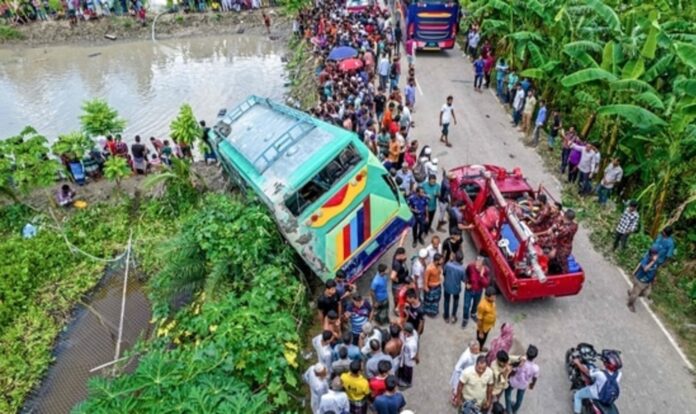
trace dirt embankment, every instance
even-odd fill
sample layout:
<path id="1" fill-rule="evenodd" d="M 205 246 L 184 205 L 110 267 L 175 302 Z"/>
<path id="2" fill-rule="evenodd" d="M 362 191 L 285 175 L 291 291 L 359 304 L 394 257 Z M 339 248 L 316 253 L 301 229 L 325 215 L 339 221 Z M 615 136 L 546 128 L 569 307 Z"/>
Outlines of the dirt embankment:
<path id="1" fill-rule="evenodd" d="M 287 57 L 287 70 L 290 83 L 288 94 L 288 100 L 290 104 L 303 110 L 308 110 L 316 105 L 318 101 L 318 96 L 317 89 L 318 85 L 315 71 L 319 63 L 319 58 L 313 54 L 311 45 L 303 40 L 291 39 L 289 46 L 289 51 Z"/>
<path id="2" fill-rule="evenodd" d="M 122 40 L 146 40 L 152 38 L 153 14 L 144 22 L 140 22 L 131 17 L 106 17 L 90 21 L 81 21 L 73 26 L 66 20 L 39 22 L 13 27 L 22 34 L 20 39 L 4 40 L 0 39 L 0 46 L 39 46 L 53 44 L 80 43 L 99 44 Z M 254 11 L 230 12 L 224 13 L 164 14 L 158 17 L 155 26 L 155 35 L 158 40 L 180 37 L 240 34 L 266 34 L 260 10 Z M 285 38 L 290 31 L 288 18 L 281 14 L 279 9 L 266 9 L 272 20 L 271 33 L 272 38 Z"/>

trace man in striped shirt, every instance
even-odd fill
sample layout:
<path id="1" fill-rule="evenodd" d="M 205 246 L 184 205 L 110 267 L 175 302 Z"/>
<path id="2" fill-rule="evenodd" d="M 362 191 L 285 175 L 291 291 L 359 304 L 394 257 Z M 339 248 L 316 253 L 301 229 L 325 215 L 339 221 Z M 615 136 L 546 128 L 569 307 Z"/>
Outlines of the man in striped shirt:
<path id="1" fill-rule="evenodd" d="M 637 231 L 639 223 L 639 214 L 637 210 L 637 203 L 635 200 L 631 200 L 628 204 L 628 206 L 622 215 L 615 230 L 615 235 L 613 245 L 613 251 L 621 244 L 621 248 L 625 249 L 629 235 Z"/>

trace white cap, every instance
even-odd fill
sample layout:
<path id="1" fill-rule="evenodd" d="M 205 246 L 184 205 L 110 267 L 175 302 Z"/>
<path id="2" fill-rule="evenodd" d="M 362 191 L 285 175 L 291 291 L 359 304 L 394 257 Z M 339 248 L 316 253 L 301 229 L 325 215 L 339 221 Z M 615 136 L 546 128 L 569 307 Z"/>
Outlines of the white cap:
<path id="1" fill-rule="evenodd" d="M 438 165 L 438 160 L 437 158 L 433 158 L 431 161 L 432 164 L 434 165 Z"/>
<path id="2" fill-rule="evenodd" d="M 428 256 L 428 250 L 425 248 L 421 248 L 419 252 L 419 257 L 422 258 L 427 258 Z"/>
<path id="3" fill-rule="evenodd" d="M 429 155 L 431 154 L 431 149 L 430 147 L 426 147 L 425 149 L 424 147 L 424 154 Z"/>

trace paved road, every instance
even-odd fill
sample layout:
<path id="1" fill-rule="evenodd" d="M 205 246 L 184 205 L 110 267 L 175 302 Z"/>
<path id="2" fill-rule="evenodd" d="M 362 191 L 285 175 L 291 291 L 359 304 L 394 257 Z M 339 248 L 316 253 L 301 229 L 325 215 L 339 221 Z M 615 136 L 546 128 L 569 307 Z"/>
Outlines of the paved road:
<path id="1" fill-rule="evenodd" d="M 575 239 L 574 254 L 585 270 L 587 279 L 581 293 L 574 297 L 542 300 L 520 304 L 508 304 L 499 296 L 497 332 L 502 322 L 513 322 L 519 347 L 532 343 L 540 348 L 541 377 L 536 388 L 525 396 L 522 413 L 571 413 L 570 394 L 563 364 L 565 350 L 581 341 L 593 343 L 597 348 L 613 348 L 622 350 L 625 367 L 622 384 L 622 392 L 618 405 L 622 413 L 643 414 L 672 412 L 679 413 L 696 413 L 696 392 L 694 379 L 665 336 L 642 305 L 634 315 L 625 306 L 627 283 L 618 270 L 593 249 L 586 230 L 581 227 Z M 508 116 L 489 92 L 478 93 L 473 90 L 471 65 L 457 49 L 437 54 L 418 54 L 416 64 L 416 77 L 422 91 L 417 97 L 415 119 L 416 127 L 411 135 L 422 144 L 430 144 L 442 167 L 449 168 L 468 163 L 490 163 L 509 167 L 521 167 L 532 183 L 544 183 L 558 198 L 560 186 L 543 167 L 542 159 L 532 150 L 523 145 L 517 132 L 510 127 Z M 439 318 L 427 320 L 421 348 L 421 362 L 415 370 L 414 387 L 405 392 L 409 408 L 420 414 L 456 413 L 449 403 L 448 383 L 453 366 L 466 345 L 475 335 L 473 323 L 465 331 L 458 326 L 448 325 Z M 439 134 L 437 123 L 439 110 L 448 94 L 453 94 L 458 125 L 451 127 L 450 138 L 455 147 L 449 148 L 438 142 Z M 466 261 L 473 259 L 475 252 L 471 244 L 465 244 Z M 410 234 L 406 245 L 412 255 Z M 389 253 L 382 259 L 386 264 L 392 257 Z M 361 286 L 366 285 L 371 276 L 360 282 Z"/>

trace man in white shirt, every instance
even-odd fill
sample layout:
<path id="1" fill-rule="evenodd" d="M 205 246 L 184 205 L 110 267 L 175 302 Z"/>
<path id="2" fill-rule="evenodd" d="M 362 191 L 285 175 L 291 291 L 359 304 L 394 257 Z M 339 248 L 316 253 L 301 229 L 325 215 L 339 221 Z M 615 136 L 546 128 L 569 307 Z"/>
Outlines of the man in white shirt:
<path id="1" fill-rule="evenodd" d="M 399 386 L 402 388 L 406 388 L 412 386 L 413 374 L 413 370 L 415 366 L 419 361 L 418 356 L 418 335 L 415 331 L 414 326 L 410 323 L 406 323 L 402 331 L 403 339 L 403 344 L 401 366 L 399 370 Z"/>
<path id="2" fill-rule="evenodd" d="M 329 330 L 325 330 L 320 334 L 316 336 L 312 339 L 312 344 L 318 359 L 319 363 L 322 363 L 327 369 L 329 372 L 333 359 L 332 352 L 330 343 L 333 337 L 333 333 Z"/>
<path id="3" fill-rule="evenodd" d="M 440 141 L 445 143 L 446 147 L 452 147 L 448 140 L 449 127 L 451 122 L 454 121 L 455 126 L 457 123 L 456 117 L 455 115 L 453 105 L 453 96 L 449 95 L 446 100 L 446 103 L 442 106 L 439 117 L 439 124 L 441 127 L 441 134 Z"/>
<path id="4" fill-rule="evenodd" d="M 517 84 L 516 90 L 513 101 L 512 105 L 513 109 L 513 123 L 516 127 L 520 123 L 525 101 L 525 94 L 524 90 L 520 84 Z"/>
<path id="5" fill-rule="evenodd" d="M 600 205 L 604 206 L 607 202 L 614 185 L 620 182 L 623 176 L 623 171 L 618 158 L 614 157 L 609 165 L 605 168 L 603 177 L 598 188 L 598 201 Z"/>
<path id="6" fill-rule="evenodd" d="M 303 380 L 308 384 L 311 392 L 311 409 L 313 414 L 320 414 L 320 401 L 323 395 L 328 392 L 328 384 L 327 380 L 328 376 L 328 371 L 326 366 L 320 362 L 309 367 L 303 376 Z"/>
<path id="7" fill-rule="evenodd" d="M 416 282 L 416 285 L 419 293 L 423 291 L 424 277 L 424 273 L 426 265 L 427 265 L 426 260 L 428 257 L 428 248 L 421 248 L 418 254 L 418 257 L 414 260 L 412 268 L 412 276 Z"/>
<path id="8" fill-rule="evenodd" d="M 584 195 L 591 192 L 591 180 L 597 172 L 598 170 L 601 157 L 596 147 L 589 143 L 583 147 L 583 146 L 576 144 L 571 145 L 574 150 L 581 151 L 581 157 L 578 165 L 579 175 L 579 194 Z"/>
<path id="9" fill-rule="evenodd" d="M 379 76 L 380 88 L 386 90 L 389 72 L 390 72 L 390 63 L 387 54 L 382 54 L 378 63 L 377 69 Z"/>
<path id="10" fill-rule="evenodd" d="M 319 406 L 319 414 L 323 414 L 331 412 L 339 414 L 347 413 L 349 410 L 349 402 L 346 394 L 343 390 L 343 386 L 340 377 L 336 377 L 331 383 L 328 392 L 322 395 Z"/>

